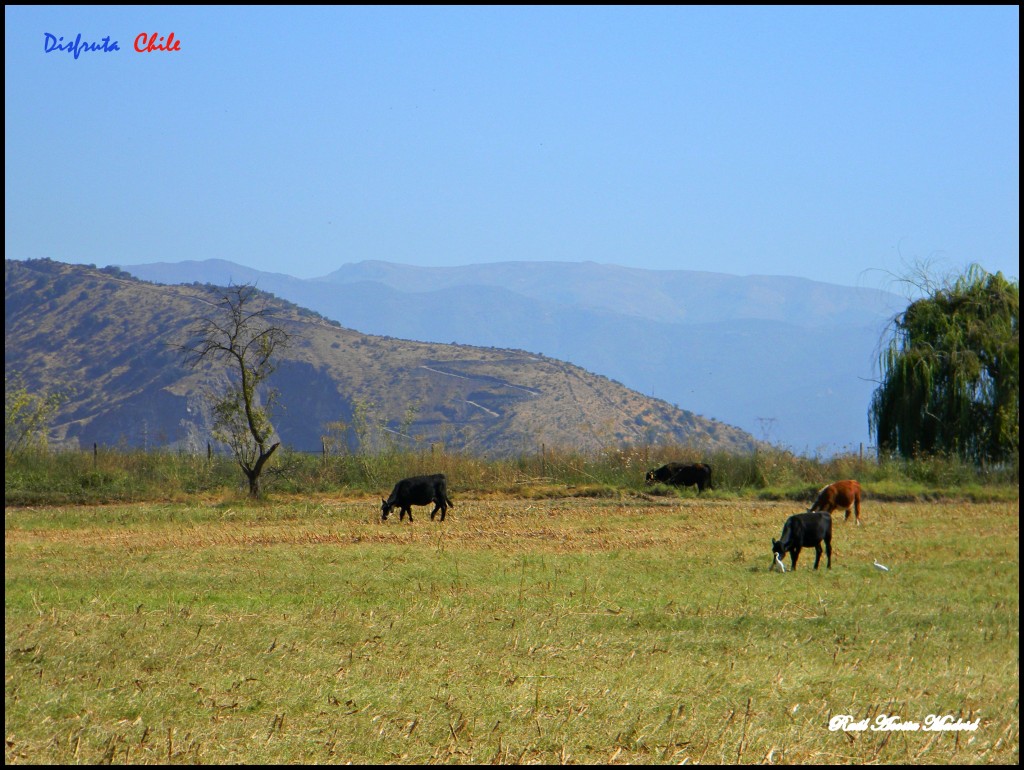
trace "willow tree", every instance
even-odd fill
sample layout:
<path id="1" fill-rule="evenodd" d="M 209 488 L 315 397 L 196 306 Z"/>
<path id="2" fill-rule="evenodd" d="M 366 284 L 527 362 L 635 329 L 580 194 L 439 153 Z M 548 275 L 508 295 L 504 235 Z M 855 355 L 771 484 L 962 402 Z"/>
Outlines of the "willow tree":
<path id="1" fill-rule="evenodd" d="M 224 363 L 227 374 L 227 385 L 221 393 L 211 396 L 214 438 L 228 446 L 248 480 L 250 497 L 260 497 L 260 478 L 267 462 L 279 446 L 279 441 L 271 443 L 275 433 L 271 418 L 272 407 L 277 398 L 277 391 L 266 387 L 266 381 L 275 369 L 273 355 L 289 344 L 289 334 L 276 323 L 264 296 L 251 284 L 229 287 L 222 295 L 213 315 L 198 320 L 191 331 L 192 342 L 186 348 L 186 362 L 194 368 L 204 361 Z"/>
<path id="2" fill-rule="evenodd" d="M 1019 450 L 1019 283 L 972 265 L 964 274 L 931 289 L 930 295 L 912 302 L 903 313 L 896 316 L 878 362 L 883 381 L 872 397 L 868 424 L 882 453 L 895 453 L 905 457 L 937 453 L 952 454 L 976 463 L 1015 459 Z"/>

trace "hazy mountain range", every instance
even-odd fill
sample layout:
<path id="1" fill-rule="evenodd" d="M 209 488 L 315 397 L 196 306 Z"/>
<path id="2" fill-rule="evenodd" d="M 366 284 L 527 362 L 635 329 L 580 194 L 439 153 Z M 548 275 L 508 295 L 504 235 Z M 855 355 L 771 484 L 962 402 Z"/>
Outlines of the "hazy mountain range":
<path id="1" fill-rule="evenodd" d="M 361 332 L 415 340 L 524 349 L 564 360 L 706 417 L 738 426 L 758 438 L 807 454 L 829 454 L 870 444 L 866 414 L 875 383 L 878 344 L 893 316 L 907 306 L 906 298 L 871 288 L 841 286 L 792 277 L 731 275 L 693 271 L 654 271 L 591 263 L 519 262 L 428 268 L 373 261 L 342 265 L 337 271 L 312 280 L 259 271 L 222 260 L 123 265 L 123 269 L 142 279 L 163 283 L 250 283 Z"/>
<path id="2" fill-rule="evenodd" d="M 420 342 L 360 333 L 272 294 L 263 296 L 277 324 L 290 335 L 293 343 L 274 355 L 278 365 L 270 383 L 281 392 L 273 422 L 285 446 L 301 451 L 322 451 L 326 442 L 337 450 L 394 445 L 409 449 L 441 444 L 451 449 L 486 455 L 513 455 L 538 451 L 544 446 L 593 451 L 627 445 L 686 445 L 704 452 L 752 452 L 757 442 L 749 433 L 636 392 L 615 381 L 551 357 L 501 347 Z M 223 391 L 225 367 L 187 367 L 182 350 L 197 319 L 215 316 L 222 291 L 194 274 L 195 285 L 161 285 L 141 280 L 115 268 L 100 269 L 45 260 L 5 261 L 5 376 L 34 393 L 59 392 L 68 398 L 53 420 L 51 440 L 63 446 L 179 447 L 203 452 L 210 437 L 209 391 Z M 347 286 L 334 286 L 336 299 L 354 293 Z"/>

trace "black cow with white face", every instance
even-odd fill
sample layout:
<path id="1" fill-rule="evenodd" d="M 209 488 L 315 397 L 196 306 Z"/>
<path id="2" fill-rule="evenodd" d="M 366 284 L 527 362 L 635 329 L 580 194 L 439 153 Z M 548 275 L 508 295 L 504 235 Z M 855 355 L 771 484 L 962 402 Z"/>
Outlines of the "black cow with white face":
<path id="1" fill-rule="evenodd" d="M 396 483 L 388 499 L 381 501 L 382 521 L 386 521 L 392 510 L 396 507 L 400 509 L 400 522 L 408 513 L 410 524 L 413 520 L 411 505 L 427 505 L 433 503 L 434 507 L 429 518 L 434 521 L 435 514 L 440 510 L 440 520 L 444 521 L 448 507 L 453 505 L 447 494 L 446 478 L 444 474 L 432 474 L 403 479 Z"/>
<path id="2" fill-rule="evenodd" d="M 710 466 L 704 463 L 688 464 L 672 462 L 650 471 L 646 475 L 646 483 L 651 484 L 657 482 L 683 487 L 696 485 L 699 494 L 706 488 L 710 488 L 712 470 Z"/>
<path id="3" fill-rule="evenodd" d="M 796 569 L 797 561 L 801 548 L 814 546 L 816 553 L 814 569 L 818 569 L 822 552 L 822 544 L 824 540 L 827 557 L 827 568 L 831 569 L 831 556 L 832 522 L 830 513 L 821 511 L 796 514 L 789 517 L 785 523 L 779 540 L 772 539 L 773 565 L 776 558 L 781 560 L 787 552 L 790 554 L 792 569 Z"/>

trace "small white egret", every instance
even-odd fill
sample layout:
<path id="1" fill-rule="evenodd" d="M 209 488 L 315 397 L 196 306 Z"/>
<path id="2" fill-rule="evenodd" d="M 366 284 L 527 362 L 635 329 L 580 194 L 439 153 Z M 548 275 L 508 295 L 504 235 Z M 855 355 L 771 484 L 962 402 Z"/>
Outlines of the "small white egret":
<path id="1" fill-rule="evenodd" d="M 778 553 L 775 553 L 775 565 L 781 573 L 785 573 L 786 569 L 784 564 L 781 559 Z"/>
<path id="2" fill-rule="evenodd" d="M 879 563 L 876 558 L 874 562 L 874 567 L 880 571 L 886 572 L 890 571 L 889 567 Z"/>

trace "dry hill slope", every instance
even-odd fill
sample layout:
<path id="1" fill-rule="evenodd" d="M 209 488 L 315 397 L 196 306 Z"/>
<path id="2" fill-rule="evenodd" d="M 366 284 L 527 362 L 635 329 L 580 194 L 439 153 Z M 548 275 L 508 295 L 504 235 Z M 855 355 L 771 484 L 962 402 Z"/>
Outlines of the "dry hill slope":
<path id="1" fill-rule="evenodd" d="M 285 444 L 299 451 L 319 451 L 329 424 L 341 422 L 351 427 L 364 419 L 379 425 L 399 443 L 443 443 L 450 448 L 488 454 L 513 454 L 536 449 L 541 443 L 589 451 L 624 444 L 683 444 L 709 451 L 745 452 L 754 448 L 754 438 L 741 430 L 688 412 L 561 361 L 517 350 L 414 342 L 363 334 L 337 326 L 318 315 L 271 296 L 280 324 L 293 336 L 293 345 L 282 353 L 272 384 L 282 393 L 274 422 Z M 183 365 L 180 349 L 192 320 L 211 313 L 218 294 L 209 286 L 164 286 L 139 281 L 115 269 L 98 269 L 44 260 L 6 261 L 5 266 L 5 375 L 18 377 L 32 390 L 60 390 L 72 396 L 56 418 L 54 440 L 85 446 L 102 445 L 205 447 L 210 428 L 204 393 L 224 376 L 220 371 L 192 371 Z M 350 443 L 356 431 L 344 432 Z"/>
<path id="2" fill-rule="evenodd" d="M 534 350 L 617 380 L 628 387 L 737 426 L 794 451 L 826 455 L 871 443 L 866 414 L 875 387 L 878 344 L 894 315 L 906 307 L 906 298 L 866 287 L 840 286 L 786 276 L 734 276 L 689 270 L 646 270 L 594 263 L 524 262 L 489 263 L 451 267 L 421 267 L 376 261 L 352 262 L 325 276 L 308 280 L 259 271 L 221 259 L 122 266 L 136 278 L 163 283 L 250 283 L 364 333 L 435 342 Z"/>

